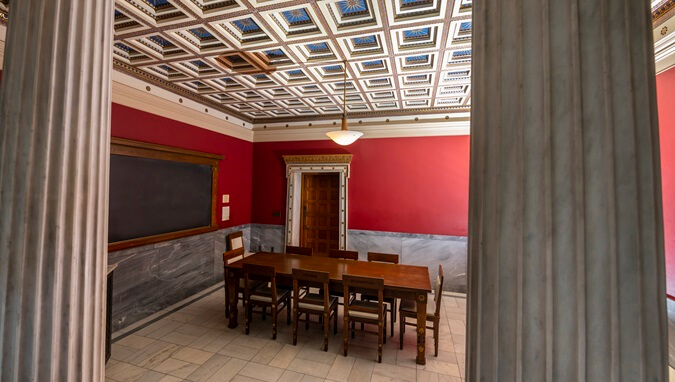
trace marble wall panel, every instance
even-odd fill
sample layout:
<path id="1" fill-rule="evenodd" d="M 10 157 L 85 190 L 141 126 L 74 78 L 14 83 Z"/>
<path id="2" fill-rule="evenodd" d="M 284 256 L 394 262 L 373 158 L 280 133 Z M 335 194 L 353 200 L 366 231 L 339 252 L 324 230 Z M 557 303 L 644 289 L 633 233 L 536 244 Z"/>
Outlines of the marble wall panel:
<path id="1" fill-rule="evenodd" d="M 347 246 L 348 250 L 354 250 L 359 252 L 359 259 L 366 261 L 368 252 L 375 252 L 397 254 L 402 254 L 402 240 L 400 236 L 378 234 L 374 231 L 360 231 L 350 230 L 348 233 L 348 239 Z"/>
<path id="2" fill-rule="evenodd" d="M 245 247 L 250 248 L 251 225 L 243 225 L 213 232 L 109 253 L 109 264 L 117 264 L 117 268 L 114 272 L 113 283 L 112 329 L 118 330 L 127 326 L 223 280 L 223 267 L 222 256 L 225 246 L 225 237 L 231 232 L 241 230 L 244 234 Z"/>
<path id="3" fill-rule="evenodd" d="M 251 251 L 254 252 L 263 251 L 282 252 L 285 247 L 284 244 L 284 226 L 277 225 L 255 224 L 251 224 Z"/>

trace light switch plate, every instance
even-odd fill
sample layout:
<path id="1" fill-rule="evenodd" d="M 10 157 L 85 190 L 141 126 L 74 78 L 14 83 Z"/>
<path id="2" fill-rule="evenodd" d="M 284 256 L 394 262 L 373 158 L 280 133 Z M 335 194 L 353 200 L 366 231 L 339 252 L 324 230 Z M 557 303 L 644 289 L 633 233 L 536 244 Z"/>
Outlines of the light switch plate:
<path id="1" fill-rule="evenodd" d="M 230 219 L 230 207 L 228 206 L 223 206 L 222 209 L 222 221 L 226 221 Z"/>
<path id="2" fill-rule="evenodd" d="M 222 203 L 229 203 L 229 194 L 223 194 L 222 197 Z"/>

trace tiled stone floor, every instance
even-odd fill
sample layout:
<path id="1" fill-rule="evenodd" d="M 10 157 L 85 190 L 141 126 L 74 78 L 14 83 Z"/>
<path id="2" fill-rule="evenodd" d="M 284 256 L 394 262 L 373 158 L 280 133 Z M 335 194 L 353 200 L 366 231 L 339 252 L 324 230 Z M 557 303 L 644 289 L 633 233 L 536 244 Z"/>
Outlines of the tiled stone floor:
<path id="1" fill-rule="evenodd" d="M 350 341 L 349 357 L 342 356 L 342 321 L 340 316 L 337 335 L 329 337 L 329 352 L 322 351 L 323 333 L 320 326 L 311 324 L 309 330 L 299 326 L 298 346 L 292 346 L 291 325 L 286 325 L 284 310 L 279 321 L 280 332 L 276 341 L 271 340 L 271 320 L 262 321 L 261 315 L 254 315 L 251 335 L 244 335 L 243 309 L 240 309 L 240 325 L 235 329 L 228 329 L 224 316 L 224 293 L 221 289 L 112 344 L 112 356 L 106 367 L 106 381 L 142 381 L 146 382 L 201 381 L 215 382 L 236 381 L 259 381 L 280 382 L 303 381 L 441 381 L 464 382 L 465 321 L 466 299 L 444 296 L 440 332 L 439 356 L 433 356 L 433 338 L 427 337 L 427 364 L 423 366 L 415 364 L 415 340 L 413 327 L 407 327 L 403 350 L 399 350 L 398 325 L 393 338 L 389 336 L 383 350 L 383 363 L 376 363 L 376 336 L 357 333 L 356 338 Z"/>

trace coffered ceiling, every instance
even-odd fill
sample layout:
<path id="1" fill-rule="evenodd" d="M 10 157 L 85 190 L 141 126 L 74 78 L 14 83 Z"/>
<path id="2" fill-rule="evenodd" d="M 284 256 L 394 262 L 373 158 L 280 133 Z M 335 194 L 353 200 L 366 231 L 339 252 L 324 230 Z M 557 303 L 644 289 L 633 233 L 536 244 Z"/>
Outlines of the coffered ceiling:
<path id="1" fill-rule="evenodd" d="M 115 0 L 114 25 L 114 65 L 117 70 L 181 96 L 255 124 L 335 119 L 342 113 L 343 91 L 346 85 L 347 111 L 351 117 L 380 117 L 431 114 L 447 115 L 469 111 L 471 99 L 471 0 Z M 675 0 L 656 0 L 652 2 L 655 24 L 669 17 Z M 0 11 L 7 8 L 8 0 L 0 0 Z M 7 18 L 6 12 L 0 14 L 0 22 Z M 346 84 L 343 78 L 345 68 L 348 74 Z"/>
<path id="2" fill-rule="evenodd" d="M 342 113 L 345 61 L 347 73 L 347 108 L 350 115 L 369 116 L 467 111 L 470 106 L 471 0 L 141 0 L 116 0 L 114 58 L 117 69 L 177 93 L 254 122 L 332 118 Z"/>

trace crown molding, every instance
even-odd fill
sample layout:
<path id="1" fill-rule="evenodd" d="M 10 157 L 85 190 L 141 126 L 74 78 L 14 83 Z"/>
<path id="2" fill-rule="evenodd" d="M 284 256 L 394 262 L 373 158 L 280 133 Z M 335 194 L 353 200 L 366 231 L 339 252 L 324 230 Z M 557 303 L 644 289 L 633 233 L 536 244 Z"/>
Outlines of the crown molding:
<path id="1" fill-rule="evenodd" d="M 654 29 L 655 53 L 655 68 L 657 74 L 669 69 L 675 65 L 675 17 L 671 17 L 663 23 Z"/>
<path id="2" fill-rule="evenodd" d="M 4 66 L 4 54 L 5 50 L 6 30 L 6 26 L 1 24 L 0 25 L 0 70 L 2 70 Z"/>
<path id="3" fill-rule="evenodd" d="M 113 71 L 112 102 L 164 117 L 251 142 L 253 141 L 254 133 L 250 124 L 215 110 L 210 110 L 207 114 L 203 105 L 188 99 L 183 99 L 168 91 L 157 88 L 152 88 L 147 84 L 139 80 L 117 71 Z"/>
<path id="4" fill-rule="evenodd" d="M 284 155 L 282 156 L 284 160 L 287 165 L 308 164 L 350 164 L 353 156 L 352 154 L 322 154 L 320 155 Z"/>
<path id="5" fill-rule="evenodd" d="M 350 123 L 349 129 L 363 132 L 365 134 L 359 139 L 388 138 L 413 137 L 450 136 L 470 135 L 470 113 L 462 113 L 448 120 L 444 117 L 432 116 L 426 119 L 420 118 L 417 122 L 403 119 L 397 120 L 392 119 L 388 122 L 382 121 L 365 121 L 361 124 Z M 340 127 L 331 125 L 319 125 L 315 127 L 292 128 L 274 127 L 263 129 L 255 128 L 254 142 L 272 142 L 295 141 L 327 140 L 326 133 Z"/>

